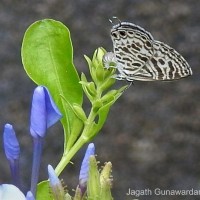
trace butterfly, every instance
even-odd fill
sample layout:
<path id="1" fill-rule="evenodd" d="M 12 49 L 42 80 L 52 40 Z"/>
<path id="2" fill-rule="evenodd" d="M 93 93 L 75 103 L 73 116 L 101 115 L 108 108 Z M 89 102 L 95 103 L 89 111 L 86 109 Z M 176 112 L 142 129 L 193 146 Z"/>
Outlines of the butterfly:
<path id="1" fill-rule="evenodd" d="M 132 23 L 119 21 L 119 24 L 113 26 L 111 30 L 111 38 L 113 43 L 113 47 L 114 53 L 109 52 L 104 56 L 103 61 L 107 69 L 109 61 L 113 62 L 116 61 L 116 65 L 111 67 L 116 67 L 119 73 L 114 77 L 119 80 L 126 80 L 130 82 L 135 80 L 144 81 L 155 81 L 160 80 L 162 81 L 179 79 L 187 76 L 192 75 L 192 71 L 189 65 L 185 59 L 174 49 L 164 43 L 154 39 L 152 35 L 147 31 L 141 27 Z"/>

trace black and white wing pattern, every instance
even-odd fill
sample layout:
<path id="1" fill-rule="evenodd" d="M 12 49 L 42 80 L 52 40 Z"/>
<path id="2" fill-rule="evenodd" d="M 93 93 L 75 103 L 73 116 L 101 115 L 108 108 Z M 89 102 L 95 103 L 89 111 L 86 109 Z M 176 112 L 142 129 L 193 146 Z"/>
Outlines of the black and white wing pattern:
<path id="1" fill-rule="evenodd" d="M 117 68 L 119 72 L 116 78 L 120 80 L 125 80 L 129 81 L 138 80 L 142 81 L 171 80 L 179 79 L 187 76 L 192 75 L 192 71 L 189 65 L 185 59 L 175 50 L 169 46 L 162 42 L 154 40 L 153 36 L 148 32 L 142 28 L 134 24 L 126 22 L 121 22 L 111 28 L 111 36 L 113 43 L 114 53 L 117 63 Z"/>

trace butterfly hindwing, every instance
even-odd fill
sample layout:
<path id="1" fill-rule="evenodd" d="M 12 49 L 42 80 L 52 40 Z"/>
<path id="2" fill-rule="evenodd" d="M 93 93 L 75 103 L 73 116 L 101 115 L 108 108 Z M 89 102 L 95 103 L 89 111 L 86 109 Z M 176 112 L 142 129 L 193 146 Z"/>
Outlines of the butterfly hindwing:
<path id="1" fill-rule="evenodd" d="M 152 74 L 152 78 L 156 80 L 171 80 L 183 78 L 188 76 L 192 74 L 191 68 L 190 67 L 186 60 L 175 50 L 166 44 L 162 42 L 158 41 L 155 41 L 153 47 L 154 45 L 154 54 L 152 58 L 146 63 L 146 68 L 150 68 L 155 72 Z"/>

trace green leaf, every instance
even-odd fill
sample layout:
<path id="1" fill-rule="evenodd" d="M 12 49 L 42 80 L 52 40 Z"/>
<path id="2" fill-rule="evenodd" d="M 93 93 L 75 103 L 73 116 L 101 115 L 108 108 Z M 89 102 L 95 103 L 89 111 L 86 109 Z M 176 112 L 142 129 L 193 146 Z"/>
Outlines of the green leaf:
<path id="1" fill-rule="evenodd" d="M 51 194 L 51 191 L 49 186 L 49 182 L 47 181 L 42 181 L 44 182 L 40 182 L 37 187 L 37 192 L 36 199 L 39 200 L 45 200 L 43 199 L 48 200 L 53 200 L 53 198 Z"/>
<path id="2" fill-rule="evenodd" d="M 45 20 L 38 21 L 32 24 L 27 30 L 24 36 L 23 41 L 21 53 L 22 57 L 22 61 L 25 69 L 30 78 L 37 84 L 46 86 L 50 91 L 52 95 L 54 100 L 58 106 L 63 115 L 62 123 L 64 128 L 65 134 L 65 145 L 66 147 L 66 142 L 74 128 L 73 125 L 73 120 L 78 120 L 70 106 L 66 104 L 61 96 L 62 96 L 71 104 L 76 103 L 82 106 L 82 101 L 83 97 L 81 85 L 79 83 L 79 78 L 76 70 L 73 63 L 73 52 L 71 40 L 69 31 L 67 27 L 60 22 L 54 20 L 48 19 L 43 19 Z"/>

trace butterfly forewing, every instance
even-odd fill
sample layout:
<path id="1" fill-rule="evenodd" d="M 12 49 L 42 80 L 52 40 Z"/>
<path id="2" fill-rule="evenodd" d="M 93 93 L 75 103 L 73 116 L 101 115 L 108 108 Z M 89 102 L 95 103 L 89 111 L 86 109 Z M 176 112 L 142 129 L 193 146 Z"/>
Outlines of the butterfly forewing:
<path id="1" fill-rule="evenodd" d="M 191 69 L 185 59 L 176 51 L 172 48 L 165 44 L 161 42 L 154 40 L 151 34 L 140 27 L 131 23 L 122 22 L 119 24 L 114 26 L 111 30 L 111 37 L 113 42 L 114 52 L 116 59 L 118 63 L 118 69 L 119 73 L 117 78 L 122 80 L 124 79 L 129 81 L 138 80 L 144 81 L 165 80 L 170 80 L 182 78 L 191 75 L 192 73 Z"/>

